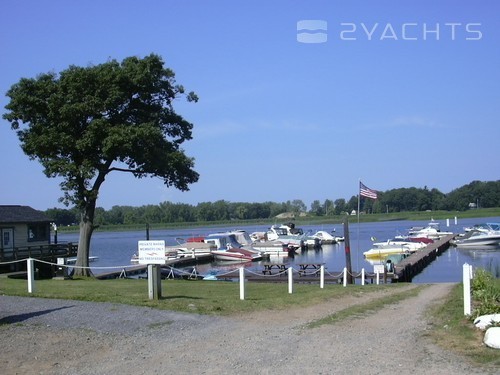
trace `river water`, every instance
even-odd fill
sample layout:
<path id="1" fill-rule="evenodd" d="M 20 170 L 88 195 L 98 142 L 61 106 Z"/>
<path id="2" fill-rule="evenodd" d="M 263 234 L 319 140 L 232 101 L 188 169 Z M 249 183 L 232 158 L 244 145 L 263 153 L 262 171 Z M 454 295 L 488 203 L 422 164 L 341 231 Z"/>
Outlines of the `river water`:
<path id="1" fill-rule="evenodd" d="M 500 248 L 490 249 L 460 249 L 452 246 L 413 279 L 414 283 L 456 282 L 462 281 L 462 270 L 465 263 L 484 268 L 497 273 L 500 268 Z M 131 265 L 130 258 L 137 250 L 137 241 L 146 239 L 146 230 L 142 231 L 110 232 L 94 232 L 91 243 L 91 256 L 97 256 L 98 260 L 90 264 L 94 274 L 118 270 Z M 426 221 L 395 221 L 364 223 L 357 224 L 355 217 L 349 225 L 352 270 L 356 272 L 363 268 L 368 272 L 373 272 L 373 265 L 364 259 L 363 252 L 370 249 L 373 236 L 380 242 L 401 234 L 405 234 L 410 227 L 428 225 Z M 323 245 L 320 250 L 309 250 L 291 257 L 271 258 L 271 262 L 282 262 L 293 266 L 299 263 L 324 263 L 328 272 L 334 273 L 342 271 L 346 264 L 345 243 L 330 245 Z M 267 230 L 271 224 L 266 226 L 222 227 L 206 227 L 183 229 L 150 230 L 150 240 L 165 240 L 167 245 L 173 245 L 177 243 L 176 239 L 203 236 L 216 232 L 239 229 L 243 229 L 250 233 Z M 462 219 L 452 217 L 448 220 L 439 221 L 442 231 L 450 231 L 454 233 L 464 233 L 463 227 L 486 222 L 500 222 L 500 217 Z M 208 274 L 213 270 L 223 272 L 242 267 L 239 263 L 227 263 L 223 264 L 214 262 L 197 266 L 199 274 Z M 311 230 L 314 232 L 318 230 L 333 231 L 339 236 L 345 235 L 343 225 L 305 225 L 299 226 L 305 231 Z M 58 233 L 59 242 L 78 242 L 78 233 Z M 262 261 L 243 264 L 246 268 L 259 272 L 262 268 Z"/>

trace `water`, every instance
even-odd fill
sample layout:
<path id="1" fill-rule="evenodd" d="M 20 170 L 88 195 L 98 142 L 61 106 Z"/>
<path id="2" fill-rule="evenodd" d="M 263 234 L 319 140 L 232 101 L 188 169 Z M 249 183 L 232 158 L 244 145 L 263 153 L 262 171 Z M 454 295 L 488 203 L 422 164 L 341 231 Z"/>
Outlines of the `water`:
<path id="1" fill-rule="evenodd" d="M 462 249 L 451 247 L 413 279 L 414 283 L 456 282 L 462 281 L 462 271 L 464 263 L 490 270 L 494 267 L 500 267 L 500 250 Z M 91 255 L 99 257 L 97 261 L 91 263 L 93 273 L 97 274 L 114 270 L 119 270 L 130 265 L 130 257 L 137 252 L 137 241 L 146 239 L 146 235 L 145 231 L 111 232 L 95 232 L 92 238 L 91 247 Z M 383 241 L 400 234 L 405 234 L 411 226 L 425 226 L 429 221 L 399 221 L 364 223 L 357 224 L 352 217 L 353 223 L 349 224 L 352 271 L 359 271 L 363 268 L 369 272 L 373 272 L 373 266 L 363 256 L 363 252 L 370 249 L 372 244 L 371 237 L 376 237 L 377 241 Z M 297 255 L 293 258 L 289 257 L 271 258 L 271 262 L 282 262 L 292 266 L 301 263 L 324 263 L 327 271 L 332 273 L 342 271 L 346 263 L 345 248 L 344 243 L 330 245 L 323 245 L 321 250 L 309 250 Z M 266 231 L 270 225 L 261 226 L 202 228 L 150 230 L 150 240 L 165 240 L 167 245 L 177 244 L 176 238 L 185 238 L 207 235 L 214 232 L 238 229 L 243 229 L 250 233 L 257 231 Z M 485 222 L 500 222 L 500 216 L 491 218 L 459 219 L 456 226 L 452 217 L 449 221 L 451 226 L 446 226 L 446 220 L 439 221 L 442 231 L 450 231 L 456 233 L 463 233 L 463 227 Z M 197 266 L 198 271 L 202 274 L 209 274 L 211 270 L 216 269 L 221 272 L 239 268 L 241 264 L 240 263 L 214 263 Z M 310 229 L 314 232 L 318 230 L 335 231 L 338 236 L 343 235 L 343 225 L 304 225 L 300 228 L 306 231 Z M 78 242 L 78 233 L 69 234 L 59 233 L 59 242 Z M 262 263 L 267 261 L 244 263 L 246 268 L 260 273 L 262 269 Z M 298 265 L 293 268 L 298 269 Z"/>

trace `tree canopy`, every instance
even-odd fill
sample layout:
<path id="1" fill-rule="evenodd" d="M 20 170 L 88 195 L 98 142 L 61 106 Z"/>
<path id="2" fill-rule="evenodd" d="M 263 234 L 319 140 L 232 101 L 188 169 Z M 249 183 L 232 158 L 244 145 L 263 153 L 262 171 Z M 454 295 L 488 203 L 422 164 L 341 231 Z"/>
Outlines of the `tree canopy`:
<path id="1" fill-rule="evenodd" d="M 54 73 L 41 74 L 35 78 L 23 78 L 6 92 L 11 101 L 6 105 L 7 112 L 3 116 L 17 132 L 23 151 L 32 159 L 40 161 L 47 177 L 62 177 L 61 187 L 63 192 L 62 201 L 67 204 L 74 204 L 81 213 L 81 226 L 78 263 L 80 259 L 80 247 L 86 247 L 87 256 L 99 189 L 108 174 L 114 171 L 130 173 L 139 178 L 148 176 L 161 178 L 167 187 L 174 187 L 184 191 L 189 189 L 188 185 L 197 181 L 199 176 L 194 169 L 194 159 L 187 156 L 181 148 L 182 143 L 192 138 L 192 124 L 174 111 L 173 103 L 176 98 L 184 96 L 190 101 L 197 101 L 197 96 L 192 92 L 186 94 L 183 87 L 176 83 L 174 72 L 164 66 L 163 60 L 158 55 L 152 54 L 144 58 L 130 57 L 120 62 L 112 60 L 102 64 L 85 67 L 71 66 L 58 74 Z M 82 237 L 86 238 L 87 243 L 82 243 Z"/>
<path id="2" fill-rule="evenodd" d="M 279 203 L 275 202 L 252 203 L 244 202 L 232 202 L 222 200 L 214 202 L 203 202 L 193 205 L 182 203 L 162 202 L 157 205 L 147 205 L 138 207 L 128 206 L 113 206 L 109 211 L 99 207 L 96 212 L 95 223 L 103 225 L 129 225 L 151 223 L 185 223 L 240 220 L 265 219 L 275 220 L 276 216 L 283 213 L 297 213 L 297 207 L 301 207 L 299 212 L 305 212 L 305 204 L 299 200 L 288 201 Z M 462 211 L 479 206 L 483 208 L 500 207 L 500 181 L 493 181 L 485 182 L 475 181 L 445 194 L 436 189 L 418 188 L 401 188 L 378 192 L 379 198 L 375 201 L 368 199 L 364 199 L 361 205 L 361 211 L 368 213 L 376 213 L 435 210 Z M 344 198 L 339 198 L 334 201 L 327 199 L 322 203 L 318 200 L 313 201 L 308 213 L 313 216 L 326 216 L 343 215 L 357 209 L 357 197 L 353 196 L 347 203 Z M 67 225 L 77 222 L 78 211 L 74 209 L 67 210 L 54 208 L 47 210 L 46 214 L 58 224 Z"/>

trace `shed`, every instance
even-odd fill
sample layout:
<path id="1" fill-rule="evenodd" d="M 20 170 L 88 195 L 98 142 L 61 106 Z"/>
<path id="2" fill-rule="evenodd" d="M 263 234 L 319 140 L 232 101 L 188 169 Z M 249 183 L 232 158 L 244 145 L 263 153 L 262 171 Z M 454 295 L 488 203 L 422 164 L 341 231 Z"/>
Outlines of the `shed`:
<path id="1" fill-rule="evenodd" d="M 13 253 L 14 249 L 36 246 L 50 245 L 50 224 L 51 220 L 42 212 L 34 209 L 28 206 L 14 205 L 0 205 L 0 252 L 3 257 L 7 256 Z"/>

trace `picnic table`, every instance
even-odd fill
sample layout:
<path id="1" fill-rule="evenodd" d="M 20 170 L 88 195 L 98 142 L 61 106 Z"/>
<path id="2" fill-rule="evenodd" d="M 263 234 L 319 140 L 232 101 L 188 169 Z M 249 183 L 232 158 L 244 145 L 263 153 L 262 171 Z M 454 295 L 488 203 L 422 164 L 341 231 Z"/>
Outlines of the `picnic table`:
<path id="1" fill-rule="evenodd" d="M 267 264 L 263 264 L 264 268 L 262 272 L 265 276 L 267 274 L 271 275 L 273 274 L 273 270 L 275 270 L 279 273 L 285 272 L 287 269 L 288 268 L 286 264 L 278 263 L 265 263 Z"/>
<path id="2" fill-rule="evenodd" d="M 324 264 L 325 263 L 300 263 L 302 264 L 298 264 L 299 268 L 299 276 L 314 275 L 318 276 L 321 268 Z"/>

